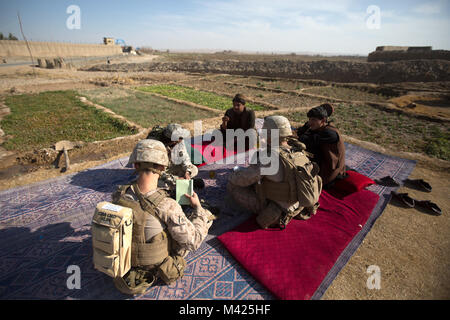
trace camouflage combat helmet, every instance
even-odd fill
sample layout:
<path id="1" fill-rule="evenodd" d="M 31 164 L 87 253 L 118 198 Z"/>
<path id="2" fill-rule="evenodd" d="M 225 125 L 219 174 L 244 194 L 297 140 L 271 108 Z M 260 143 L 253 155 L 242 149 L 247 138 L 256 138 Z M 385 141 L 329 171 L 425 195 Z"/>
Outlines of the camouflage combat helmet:
<path id="1" fill-rule="evenodd" d="M 180 124 L 172 123 L 173 124 L 169 124 L 164 130 L 164 136 L 170 140 L 172 140 L 172 139 L 173 134 L 176 142 L 176 138 L 186 138 L 190 136 L 190 134 L 189 130 L 186 129 L 181 126 Z"/>
<path id="2" fill-rule="evenodd" d="M 145 139 L 138 142 L 133 151 L 129 159 L 128 165 L 136 163 L 144 162 L 162 165 L 167 167 L 169 164 L 169 160 L 168 156 L 167 151 L 163 143 L 159 141 L 151 139 Z"/>
<path id="3" fill-rule="evenodd" d="M 279 131 L 279 137 L 282 138 L 291 136 L 292 134 L 291 126 L 289 121 L 286 117 L 280 116 L 269 116 L 265 118 L 264 119 L 264 123 L 262 129 L 270 130 L 274 129 L 278 129 Z"/>

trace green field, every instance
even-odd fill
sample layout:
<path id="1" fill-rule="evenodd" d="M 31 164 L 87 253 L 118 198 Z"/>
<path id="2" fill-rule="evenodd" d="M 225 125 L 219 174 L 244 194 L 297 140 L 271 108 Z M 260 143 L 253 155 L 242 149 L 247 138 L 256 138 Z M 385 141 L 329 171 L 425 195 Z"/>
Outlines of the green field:
<path id="1" fill-rule="evenodd" d="M 145 92 L 150 92 L 185 101 L 187 101 L 212 108 L 224 111 L 232 107 L 232 100 L 231 98 L 212 93 L 193 89 L 175 85 L 153 85 L 151 86 L 139 87 L 136 89 Z M 245 105 L 255 111 L 262 110 L 268 109 L 262 106 L 250 103 L 248 103 Z"/>
<path id="2" fill-rule="evenodd" d="M 129 120 L 142 126 L 148 128 L 157 125 L 164 126 L 170 123 L 184 123 L 218 116 L 214 112 L 200 109 L 177 103 L 158 97 L 128 89 L 110 88 L 97 89 L 80 91 L 80 94 L 85 96 L 91 101 L 106 107 L 116 113 L 123 116 Z"/>
<path id="3" fill-rule="evenodd" d="M 343 134 L 354 137 L 358 139 L 375 143 L 388 148 L 394 150 L 426 154 L 430 156 L 446 160 L 450 160 L 450 131 L 448 125 L 415 118 L 393 112 L 385 112 L 369 106 L 359 105 L 335 104 L 336 110 L 330 119 L 339 130 Z M 303 123 L 307 121 L 306 112 L 295 112 L 295 113 L 285 115 L 292 121 Z"/>
<path id="4" fill-rule="evenodd" d="M 25 151 L 48 147 L 61 140 L 82 141 L 87 142 L 110 139 L 135 133 L 126 123 L 114 118 L 103 112 L 80 102 L 75 91 L 55 91 L 36 94 L 27 94 L 7 97 L 5 103 L 12 112 L 1 121 L 1 127 L 7 135 L 13 136 L 2 145 L 5 149 L 10 150 Z"/>

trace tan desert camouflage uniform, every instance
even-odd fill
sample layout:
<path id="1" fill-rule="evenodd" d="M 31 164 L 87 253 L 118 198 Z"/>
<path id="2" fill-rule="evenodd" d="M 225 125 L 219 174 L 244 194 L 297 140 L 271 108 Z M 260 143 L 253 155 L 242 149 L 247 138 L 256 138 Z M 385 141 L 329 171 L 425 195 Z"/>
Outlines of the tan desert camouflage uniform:
<path id="1" fill-rule="evenodd" d="M 205 239 L 212 224 L 211 213 L 200 207 L 195 210 L 188 220 L 178 202 L 167 196 L 166 192 L 160 189 L 153 190 L 144 195 L 140 193 L 137 184 L 119 186 L 117 191 L 112 196 L 113 202 L 133 208 L 133 233 L 131 259 L 132 269 L 123 277 L 114 277 L 114 284 L 119 291 L 126 294 L 140 294 L 153 284 L 157 277 L 161 278 L 166 284 L 170 284 L 182 277 L 186 266 L 185 258 L 190 251 L 195 251 Z M 153 204 L 146 208 L 149 203 Z"/>
<path id="2" fill-rule="evenodd" d="M 264 178 L 274 182 L 283 182 L 284 172 L 283 166 L 280 165 L 278 172 L 274 175 L 268 176 L 261 176 L 261 165 L 257 164 L 245 168 L 241 168 L 230 175 L 227 186 L 227 191 L 240 206 L 258 215 L 257 221 L 262 226 L 268 226 L 277 224 L 282 214 L 285 214 L 300 219 L 306 220 L 316 213 L 319 206 L 318 203 L 311 207 L 300 207 L 299 201 L 291 203 L 287 202 L 266 200 L 263 202 L 258 195 L 256 188 L 258 183 Z M 286 152 L 290 149 L 285 148 Z"/>
<path id="3" fill-rule="evenodd" d="M 145 139 L 138 142 L 130 156 L 127 166 L 133 165 L 135 163 L 144 162 L 149 163 L 153 163 L 165 166 L 166 167 L 169 165 L 169 161 L 166 149 L 163 143 L 159 141 L 151 139 Z"/>
<path id="4" fill-rule="evenodd" d="M 194 212 L 188 220 L 180 205 L 174 200 L 168 196 L 167 192 L 159 188 L 150 191 L 145 194 L 141 193 L 137 182 L 151 176 L 143 172 L 147 170 L 155 174 L 161 174 L 160 166 L 166 167 L 169 163 L 168 155 L 163 142 L 151 139 L 145 139 L 138 142 L 129 160 L 129 164 L 139 163 L 138 171 L 139 175 L 138 180 L 127 185 L 119 186 L 112 196 L 113 203 L 132 208 L 133 212 L 133 226 L 131 260 L 131 270 L 123 277 L 113 279 L 117 289 L 124 293 L 131 294 L 143 293 L 155 280 L 157 275 L 168 285 L 183 276 L 186 263 L 184 259 L 190 251 L 195 251 L 201 244 L 207 235 L 212 223 L 212 214 L 201 207 L 194 208 Z"/>
<path id="5" fill-rule="evenodd" d="M 189 172 L 191 178 L 192 178 L 198 175 L 198 168 L 194 165 L 193 165 L 189 156 L 186 148 L 184 142 L 180 142 L 174 146 L 174 150 L 172 154 L 176 153 L 178 157 L 177 164 L 176 164 L 171 160 L 169 160 L 169 165 L 166 171 L 162 172 L 159 179 L 158 183 L 158 187 L 163 189 L 172 191 L 175 190 L 176 182 L 177 178 L 184 178 L 186 172 Z M 140 161 L 136 161 L 136 157 L 137 149 L 135 149 L 130 156 L 129 161 L 127 166 Z M 142 141 L 151 140 L 152 139 L 146 139 L 141 141 L 142 148 L 148 146 L 148 143 Z M 171 152 L 170 148 L 165 147 L 167 153 Z"/>
<path id="6" fill-rule="evenodd" d="M 195 251 L 207 235 L 208 230 L 212 223 L 209 218 L 212 214 L 207 210 L 202 208 L 198 210 L 194 210 L 191 220 L 187 219 L 180 205 L 173 199 L 167 196 L 158 206 L 160 221 L 152 215 L 148 215 L 145 229 L 147 241 L 155 235 L 161 232 L 166 228 L 170 235 L 177 243 L 185 255 L 189 251 Z M 129 159 L 129 164 L 134 164 L 135 162 L 154 163 L 166 166 L 169 162 L 165 147 L 162 142 L 150 139 L 145 139 L 138 142 Z M 138 201 L 138 198 L 135 193 L 131 184 L 124 195 L 131 200 Z M 144 195 L 144 198 L 149 197 L 159 189 L 159 188 Z"/>
<path id="7" fill-rule="evenodd" d="M 193 178 L 198 175 L 198 168 L 194 165 L 192 163 L 184 143 L 183 141 L 176 144 L 172 149 L 172 150 L 168 148 L 168 152 L 171 154 L 171 158 L 169 166 L 166 171 L 162 173 L 158 182 L 158 187 L 173 191 L 176 185 L 176 179 L 185 177 L 187 171 L 192 179 Z M 178 159 L 173 159 L 175 155 Z"/>
<path id="8" fill-rule="evenodd" d="M 184 257 L 191 251 L 195 251 L 201 244 L 207 235 L 213 221 L 210 218 L 212 214 L 207 210 L 202 208 L 195 210 L 188 220 L 180 205 L 173 199 L 167 196 L 157 207 L 161 221 L 151 215 L 148 215 L 145 227 L 145 236 L 147 241 L 164 230 L 168 232 L 173 240 L 176 242 L 176 250 L 174 254 Z M 130 200 L 139 201 L 133 190 L 131 185 L 125 194 Z M 158 189 L 145 194 L 144 197 L 149 197 L 157 191 Z"/>
<path id="9" fill-rule="evenodd" d="M 190 132 L 179 124 L 172 123 L 163 128 L 158 126 L 154 127 L 148 135 L 147 139 L 153 139 L 164 142 L 170 159 L 170 163 L 166 171 L 161 174 L 158 184 L 158 187 L 162 188 L 171 192 L 175 191 L 176 182 L 177 178 L 184 178 L 188 172 L 191 179 L 192 178 L 198 175 L 198 168 L 192 164 L 190 157 L 185 144 L 184 139 L 190 139 Z M 175 146 L 172 141 L 176 142 L 179 139 Z M 173 145 L 172 148 L 168 145 Z"/>
<path id="10" fill-rule="evenodd" d="M 294 218 L 299 219 L 308 219 L 315 214 L 318 208 L 318 203 L 309 207 L 301 207 L 298 201 L 291 202 L 279 201 L 274 201 L 266 199 L 262 199 L 257 188 L 261 186 L 261 182 L 264 178 L 272 182 L 279 183 L 283 182 L 285 176 L 284 171 L 285 169 L 279 160 L 280 165 L 276 174 L 272 175 L 261 175 L 261 170 L 264 166 L 260 164 L 252 164 L 246 168 L 240 168 L 231 174 L 228 179 L 227 190 L 229 193 L 240 206 L 256 214 L 258 224 L 263 228 L 271 226 L 276 226 L 284 223 L 288 223 L 290 219 Z M 290 126 L 288 120 L 283 117 L 273 116 L 278 127 L 284 129 L 280 131 L 280 137 L 286 137 L 290 136 Z M 291 153 L 295 153 L 289 146 L 280 146 L 280 152 Z M 255 159 L 252 159 L 251 163 L 256 163 Z M 283 222 L 284 217 L 289 219 Z"/>

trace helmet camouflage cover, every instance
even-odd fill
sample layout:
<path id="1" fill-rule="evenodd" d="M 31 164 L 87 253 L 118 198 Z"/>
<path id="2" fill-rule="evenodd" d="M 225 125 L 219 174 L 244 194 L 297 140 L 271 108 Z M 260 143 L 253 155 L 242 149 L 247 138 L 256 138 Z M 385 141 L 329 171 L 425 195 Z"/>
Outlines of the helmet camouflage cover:
<path id="1" fill-rule="evenodd" d="M 164 130 L 164 133 L 165 137 L 171 140 L 172 140 L 172 136 L 175 135 L 176 138 L 186 138 L 190 136 L 190 134 L 189 130 L 186 129 L 181 126 L 180 124 L 172 123 L 173 124 L 169 124 Z"/>
<path id="2" fill-rule="evenodd" d="M 262 129 L 270 130 L 274 129 L 278 129 L 279 131 L 279 136 L 280 138 L 284 137 L 288 137 L 292 135 L 292 131 L 291 126 L 289 121 L 286 117 L 282 116 L 269 116 L 264 119 L 264 123 Z"/>
<path id="3" fill-rule="evenodd" d="M 169 160 L 167 151 L 163 143 L 159 141 L 151 139 L 145 139 L 138 142 L 133 151 L 128 161 L 128 165 L 141 162 L 146 162 L 166 166 L 166 168 L 169 164 Z"/>

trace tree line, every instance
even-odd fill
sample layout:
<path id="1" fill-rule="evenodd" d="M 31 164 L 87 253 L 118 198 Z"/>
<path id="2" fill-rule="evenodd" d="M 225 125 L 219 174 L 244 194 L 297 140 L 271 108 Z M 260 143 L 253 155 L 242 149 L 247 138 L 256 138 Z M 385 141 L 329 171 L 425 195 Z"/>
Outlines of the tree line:
<path id="1" fill-rule="evenodd" d="M 0 40 L 18 40 L 17 36 L 16 38 L 12 33 L 9 33 L 8 37 L 4 36 L 3 33 L 0 32 Z"/>

